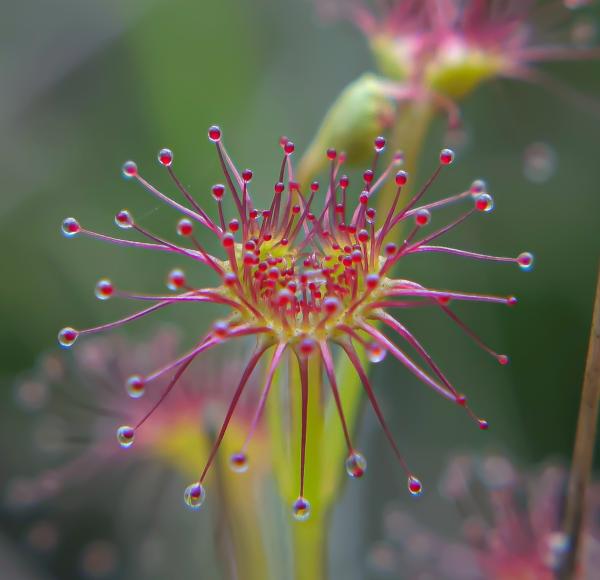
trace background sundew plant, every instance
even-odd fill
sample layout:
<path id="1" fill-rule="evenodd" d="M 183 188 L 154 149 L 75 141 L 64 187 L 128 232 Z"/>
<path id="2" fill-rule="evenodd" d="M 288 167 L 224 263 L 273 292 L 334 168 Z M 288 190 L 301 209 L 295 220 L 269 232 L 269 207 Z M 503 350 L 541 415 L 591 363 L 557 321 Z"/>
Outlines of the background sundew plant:
<path id="1" fill-rule="evenodd" d="M 188 579 L 367 580 L 416 577 L 452 566 L 451 578 L 510 577 L 522 562 L 544 575 L 566 548 L 556 515 L 563 507 L 584 371 L 600 245 L 598 137 L 600 125 L 599 5 L 592 1 L 381 0 L 228 0 L 206 3 L 183 0 L 24 2 L 2 4 L 0 125 L 2 129 L 0 219 L 2 255 L 0 433 L 0 577 L 14 579 L 165 579 Z M 362 360 L 393 438 L 425 491 L 414 498 L 366 396 L 353 396 L 357 376 L 339 364 L 337 346 L 330 351 L 338 366 L 335 374 L 353 445 L 369 462 L 363 477 L 348 479 L 343 465 L 347 455 L 339 417 L 323 371 L 323 400 L 311 398 L 307 436 L 307 497 L 313 508 L 307 521 L 295 522 L 290 509 L 298 494 L 300 459 L 300 383 L 288 359 L 277 371 L 263 419 L 248 448 L 248 465 L 237 455 L 247 435 L 273 353 L 267 353 L 250 381 L 206 481 L 206 500 L 199 511 L 187 510 L 182 491 L 200 475 L 255 341 L 247 336 L 202 356 L 173 398 L 158 407 L 127 450 L 119 448 L 114 430 L 139 420 L 160 393 L 126 378 L 154 370 L 188 349 L 230 313 L 224 304 L 178 304 L 99 337 L 80 337 L 71 351 L 60 350 L 55 337 L 61 327 L 91 328 L 130 314 L 134 305 L 122 300 L 98 301 L 93 294 L 111 291 L 97 281 L 104 276 L 120 289 L 165 295 L 180 284 L 179 268 L 195 288 L 213 287 L 219 279 L 209 266 L 193 267 L 184 256 L 115 247 L 88 239 L 66 240 L 58 228 L 66 216 L 76 216 L 86 229 L 142 241 L 114 226 L 115 212 L 127 207 L 144 231 L 192 247 L 191 239 L 177 236 L 174 226 L 181 217 L 120 174 L 124 160 L 135 159 L 144 178 L 174 198 L 179 192 L 155 158 L 162 146 L 174 151 L 177 177 L 218 225 L 219 215 L 210 187 L 225 180 L 206 128 L 219 123 L 227 149 L 240 172 L 252 167 L 251 190 L 257 209 L 270 207 L 284 152 L 281 137 L 293 139 L 298 185 L 308 196 L 316 178 L 315 213 L 322 211 L 329 178 L 328 147 L 347 152 L 348 208 L 357 206 L 377 135 L 387 140 L 375 173 L 380 176 L 398 147 L 405 151 L 377 196 L 377 222 L 383 222 L 396 192 L 396 171 L 409 172 L 401 208 L 436 171 L 443 147 L 454 149 L 455 161 L 434 181 L 419 205 L 434 202 L 472 186 L 494 198 L 493 213 L 475 216 L 446 234 L 443 246 L 515 258 L 525 249 L 535 256 L 535 266 L 525 275 L 518 267 L 434 253 L 404 256 L 391 271 L 392 277 L 439 289 L 518 297 L 518 307 L 450 303 L 460 320 L 511 362 L 501 366 L 436 307 L 389 311 L 414 335 L 490 428 L 483 433 L 460 410 L 429 391 L 389 353 L 381 365 Z M 504 504 L 537 522 L 527 558 L 502 544 Z M 474 206 L 461 204 L 432 214 L 420 236 L 427 236 Z M 221 259 L 227 254 L 212 232 L 195 225 L 193 232 L 202 248 Z M 483 28 L 486 48 L 511 45 L 502 62 L 481 54 Z M 464 514 L 481 496 L 479 528 Z M 237 207 L 228 192 L 222 204 L 227 221 L 234 217 Z M 597 546 L 596 518 L 583 531 L 589 545 Z M 390 241 L 400 247 L 414 224 L 413 219 Z M 449 500 L 447 462 L 452 461 L 454 492 Z M 430 74 L 402 73 L 424 61 Z M 561 474 L 548 494 L 544 473 Z M 444 50 L 446 39 L 469 50 Z M 596 549 L 581 561 L 596 562 Z"/>

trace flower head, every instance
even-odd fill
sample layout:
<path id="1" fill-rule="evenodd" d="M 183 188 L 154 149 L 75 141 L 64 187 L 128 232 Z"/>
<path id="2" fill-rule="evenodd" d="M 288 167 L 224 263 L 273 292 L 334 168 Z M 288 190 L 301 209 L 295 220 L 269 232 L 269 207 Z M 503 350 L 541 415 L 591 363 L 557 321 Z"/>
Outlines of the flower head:
<path id="1" fill-rule="evenodd" d="M 438 168 L 420 190 L 405 204 L 399 203 L 409 175 L 397 168 L 402 157 L 395 153 L 381 172 L 377 171 L 386 145 L 384 137 L 375 139 L 372 166 L 363 173 L 357 197 L 350 193 L 350 179 L 341 173 L 345 155 L 328 149 L 329 175 L 324 185 L 314 181 L 305 192 L 294 178 L 294 143 L 282 138 L 283 156 L 269 205 L 258 210 L 251 195 L 253 172 L 237 170 L 223 144 L 221 130 L 213 125 L 207 134 L 216 147 L 225 183 L 212 186 L 211 196 L 217 206 L 215 220 L 184 187 L 173 171 L 173 152 L 163 148 L 158 156 L 187 205 L 167 196 L 145 180 L 134 162 L 124 163 L 123 174 L 184 215 L 177 224 L 177 232 L 185 243 L 172 243 L 144 229 L 127 209 L 116 214 L 116 224 L 123 229 L 134 231 L 148 241 L 132 241 L 92 232 L 71 217 L 62 222 L 65 236 L 83 235 L 125 246 L 171 253 L 213 270 L 217 284 L 202 289 L 191 286 L 182 270 L 173 270 L 166 281 L 173 294 L 151 295 L 121 291 L 108 280 L 101 280 L 96 287 L 97 298 L 121 297 L 153 304 L 116 322 L 82 330 L 67 327 L 59 332 L 59 343 L 68 349 L 79 337 L 114 328 L 178 303 L 211 303 L 230 307 L 230 316 L 215 323 L 190 351 L 138 379 L 146 387 L 167 374 L 173 375 L 159 401 L 163 401 L 189 366 L 200 354 L 242 337 L 256 337 L 256 348 L 240 377 L 212 449 L 196 482 L 188 487 L 185 498 L 190 507 L 199 507 L 205 499 L 204 482 L 239 401 L 256 366 L 271 351 L 262 390 L 247 437 L 239 452 L 243 460 L 258 424 L 278 368 L 285 356 L 296 363 L 300 384 L 301 414 L 299 494 L 293 510 L 298 520 L 307 518 L 311 507 L 304 495 L 308 397 L 317 395 L 309 382 L 309 361 L 322 363 L 339 416 L 348 451 L 346 469 L 351 478 L 362 477 L 367 461 L 353 446 L 343 411 L 331 346 L 338 346 L 356 370 L 374 410 L 399 461 L 407 473 L 409 492 L 419 495 L 423 486 L 408 468 L 392 436 L 360 358 L 363 352 L 374 362 L 381 361 L 388 352 L 431 389 L 465 409 L 483 430 L 488 422 L 477 418 L 454 386 L 407 327 L 389 314 L 389 310 L 428 306 L 440 309 L 503 365 L 509 359 L 489 349 L 451 310 L 451 301 L 488 302 L 512 306 L 517 300 L 510 296 L 491 296 L 428 288 L 416 282 L 391 277 L 392 267 L 410 254 L 443 253 L 461 257 L 513 263 L 527 270 L 533 265 L 533 256 L 526 252 L 517 257 L 498 257 L 432 244 L 475 213 L 489 213 L 494 203 L 480 180 L 462 192 L 434 202 L 418 205 L 442 170 L 453 162 L 453 152 L 445 148 L 440 154 Z M 447 206 L 465 201 L 469 207 L 453 221 L 422 236 L 437 211 Z M 379 218 L 370 204 L 383 184 L 395 179 L 396 194 L 386 214 Z M 121 427 L 118 436 L 123 447 L 131 446 L 139 429 L 157 409 L 158 404 L 132 426 Z M 211 233 L 218 241 L 220 258 L 209 253 L 196 236 L 198 227 Z M 426 371 L 378 328 L 385 325 L 419 356 Z M 386 242 L 391 231 L 406 224 L 409 228 L 401 245 Z M 226 220 L 222 203 L 227 194 L 235 204 L 235 217 Z"/>
<path id="2" fill-rule="evenodd" d="M 318 5 L 326 12 L 351 19 L 367 36 L 382 72 L 390 78 L 405 81 L 455 99 L 463 97 L 484 81 L 497 77 L 521 78 L 544 83 L 558 89 L 556 84 L 533 67 L 539 62 L 596 58 L 600 56 L 599 49 L 582 46 L 582 39 L 574 33 L 572 39 L 565 37 L 566 8 L 577 8 L 590 3 L 573 1 L 538 3 L 533 0 L 392 0 L 372 3 L 367 0 L 319 0 Z"/>
<path id="3" fill-rule="evenodd" d="M 561 530 L 568 473 L 564 469 L 554 465 L 547 465 L 536 473 L 521 473 L 503 456 L 492 455 L 484 457 L 457 457 L 449 465 L 441 486 L 441 493 L 456 506 L 462 522 L 462 539 L 450 540 L 432 532 L 397 507 L 387 510 L 385 518 L 385 540 L 374 547 L 370 555 L 370 565 L 384 577 L 395 577 L 400 570 L 411 578 L 438 578 L 448 580 L 507 580 L 522 579 L 553 580 L 569 547 Z M 581 578 L 593 578 L 600 556 L 599 531 L 597 525 L 599 508 L 598 485 L 590 487 L 590 503 L 585 532 L 584 570 Z"/>

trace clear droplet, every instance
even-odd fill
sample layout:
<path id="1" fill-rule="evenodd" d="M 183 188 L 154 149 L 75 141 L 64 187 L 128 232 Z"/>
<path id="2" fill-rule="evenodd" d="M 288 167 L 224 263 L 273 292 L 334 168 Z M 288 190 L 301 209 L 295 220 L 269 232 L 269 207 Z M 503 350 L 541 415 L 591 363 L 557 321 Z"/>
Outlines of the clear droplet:
<path id="1" fill-rule="evenodd" d="M 170 290 L 175 291 L 180 289 L 185 286 L 186 282 L 186 278 L 185 274 L 182 270 L 177 268 L 170 271 L 167 277 L 167 286 Z"/>
<path id="2" fill-rule="evenodd" d="M 199 510 L 202 506 L 204 502 L 206 497 L 206 493 L 203 485 L 198 482 L 196 482 L 186 487 L 184 494 L 184 502 L 190 509 L 195 510 Z"/>
<path id="3" fill-rule="evenodd" d="M 423 487 L 421 481 L 413 475 L 409 476 L 407 484 L 410 494 L 414 496 L 420 496 L 423 492 Z"/>
<path id="4" fill-rule="evenodd" d="M 111 281 L 107 279 L 102 279 L 96 284 L 95 291 L 95 295 L 98 299 L 103 300 L 107 300 L 113 295 L 114 291 L 114 287 Z"/>
<path id="5" fill-rule="evenodd" d="M 128 178 L 132 178 L 138 175 L 138 169 L 136 163 L 132 161 L 128 161 L 123 164 L 122 169 L 122 173 L 124 177 Z"/>
<path id="6" fill-rule="evenodd" d="M 533 183 L 544 183 L 554 176 L 557 168 L 557 155 L 554 149 L 547 144 L 542 142 L 537 142 L 528 146 L 525 150 L 523 158 L 523 171 L 526 178 Z"/>
<path id="7" fill-rule="evenodd" d="M 374 363 L 378 363 L 384 360 L 387 354 L 387 350 L 379 344 L 375 342 L 373 342 L 368 345 L 367 350 L 367 355 L 370 362 Z"/>
<path id="8" fill-rule="evenodd" d="M 532 269 L 534 264 L 534 256 L 529 252 L 522 252 L 517 258 L 517 263 L 521 269 L 527 271 Z"/>
<path id="9" fill-rule="evenodd" d="M 440 163 L 445 165 L 449 165 L 450 164 L 454 161 L 454 152 L 450 149 L 445 148 L 447 149 L 443 149 L 440 153 Z"/>
<path id="10" fill-rule="evenodd" d="M 494 209 L 494 201 L 491 195 L 487 193 L 483 193 L 476 196 L 475 201 L 475 206 L 478 211 L 487 213 L 490 212 Z"/>
<path id="11" fill-rule="evenodd" d="M 346 470 L 349 476 L 354 479 L 358 479 L 362 477 L 365 473 L 367 468 L 367 462 L 365 458 L 361 453 L 355 451 L 347 457 L 345 464 Z"/>
<path id="12" fill-rule="evenodd" d="M 78 222 L 75 218 L 69 217 L 64 220 L 61 227 L 64 237 L 73 237 L 78 234 L 81 230 L 80 224 Z"/>
<path id="13" fill-rule="evenodd" d="M 58 340 L 60 345 L 64 348 L 70 348 L 75 342 L 79 336 L 79 332 L 71 327 L 66 327 L 59 331 L 58 336 Z"/>
<path id="14" fill-rule="evenodd" d="M 307 520 L 310 516 L 311 508 L 310 502 L 305 498 L 300 495 L 294 503 L 293 502 L 292 511 L 293 517 L 298 521 L 303 521 Z"/>
<path id="15" fill-rule="evenodd" d="M 247 471 L 249 466 L 248 458 L 246 454 L 242 452 L 233 454 L 230 458 L 230 466 L 233 471 L 237 473 L 243 473 Z"/>
<path id="16" fill-rule="evenodd" d="M 117 439 L 122 448 L 130 448 L 133 444 L 135 435 L 135 431 L 132 427 L 128 426 L 120 426 L 117 431 Z"/>
<path id="17" fill-rule="evenodd" d="M 133 218 L 131 214 L 128 210 L 120 210 L 115 216 L 115 221 L 116 225 L 123 229 L 129 229 L 133 227 L 134 223 Z"/>
<path id="18" fill-rule="evenodd" d="M 144 395 L 145 391 L 145 382 L 143 378 L 139 375 L 133 375 L 127 379 L 126 384 L 126 391 L 128 395 L 132 398 L 136 399 L 140 398 Z"/>
<path id="19" fill-rule="evenodd" d="M 415 212 L 415 224 L 421 227 L 426 225 L 430 222 L 431 218 L 431 213 L 426 209 L 421 209 Z"/>
<path id="20" fill-rule="evenodd" d="M 158 156 L 159 163 L 167 167 L 171 166 L 173 162 L 173 153 L 169 148 L 164 148 L 159 151 Z"/>

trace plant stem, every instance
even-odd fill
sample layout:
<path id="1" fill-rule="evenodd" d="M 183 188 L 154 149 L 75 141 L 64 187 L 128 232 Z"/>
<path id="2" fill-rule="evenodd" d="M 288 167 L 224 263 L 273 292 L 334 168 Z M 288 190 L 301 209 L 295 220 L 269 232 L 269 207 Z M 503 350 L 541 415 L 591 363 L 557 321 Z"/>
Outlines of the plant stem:
<path id="1" fill-rule="evenodd" d="M 557 575 L 558 580 L 572 580 L 578 577 L 582 542 L 582 535 L 585 511 L 585 498 L 592 467 L 598 412 L 600 400 L 600 267 L 599 271 L 586 366 L 581 398 L 567 497 L 564 530 L 569 546 L 563 565 Z"/>

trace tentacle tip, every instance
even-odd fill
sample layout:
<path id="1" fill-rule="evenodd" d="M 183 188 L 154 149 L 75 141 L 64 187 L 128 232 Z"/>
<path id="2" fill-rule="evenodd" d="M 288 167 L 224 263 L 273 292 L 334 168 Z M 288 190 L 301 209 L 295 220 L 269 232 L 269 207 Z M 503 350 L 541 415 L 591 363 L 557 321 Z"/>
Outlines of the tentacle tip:
<path id="1" fill-rule="evenodd" d="M 485 431 L 489 429 L 489 424 L 487 420 L 483 419 L 480 419 L 479 418 L 478 423 L 480 430 L 484 430 Z"/>
<path id="2" fill-rule="evenodd" d="M 76 341 L 80 333 L 72 327 L 65 327 L 59 331 L 58 336 L 58 341 L 61 347 L 67 349 L 71 347 Z"/>
<path id="3" fill-rule="evenodd" d="M 125 425 L 118 428 L 116 434 L 117 440 L 119 444 L 122 448 L 128 448 L 132 446 L 134 442 L 135 434 L 135 429 L 130 426 Z"/>
<path id="4" fill-rule="evenodd" d="M 247 454 L 243 452 L 239 452 L 231 455 L 229 462 L 229 465 L 232 471 L 236 473 L 244 473 L 248 470 L 249 466 L 249 462 Z"/>
<path id="5" fill-rule="evenodd" d="M 209 140 L 215 143 L 216 143 L 220 142 L 222 135 L 222 133 L 220 127 L 216 125 L 212 125 L 208 130 L 208 134 Z"/>
<path id="6" fill-rule="evenodd" d="M 114 295 L 115 289 L 114 284 L 108 279 L 104 278 L 99 280 L 95 287 L 94 293 L 97 299 L 104 301 L 110 299 Z"/>
<path id="7" fill-rule="evenodd" d="M 157 158 L 160 164 L 166 167 L 170 167 L 172 165 L 174 156 L 172 150 L 167 148 L 163 148 L 158 152 Z"/>
<path id="8" fill-rule="evenodd" d="M 367 462 L 364 456 L 359 452 L 353 450 L 347 458 L 345 462 L 345 466 L 348 476 L 352 479 L 359 479 L 363 477 L 366 471 L 367 467 Z"/>
<path id="9" fill-rule="evenodd" d="M 122 167 L 122 174 L 124 178 L 130 179 L 138 176 L 138 169 L 137 164 L 133 161 L 129 160 L 124 163 Z"/>
<path id="10" fill-rule="evenodd" d="M 292 506 L 292 515 L 296 521 L 306 521 L 310 517 L 311 511 L 311 505 L 309 501 L 303 496 L 299 496 L 295 501 Z"/>
<path id="11" fill-rule="evenodd" d="M 446 148 L 444 148 L 440 153 L 439 158 L 440 164 L 443 165 L 449 165 L 453 163 L 455 158 L 455 155 L 453 150 Z"/>
<path id="12" fill-rule="evenodd" d="M 62 221 L 61 230 L 64 236 L 68 238 L 74 237 L 81 232 L 81 227 L 79 223 L 74 217 L 69 217 Z"/>
<path id="13" fill-rule="evenodd" d="M 534 265 L 534 255 L 529 252 L 522 252 L 516 259 L 517 263 L 521 270 L 528 271 L 532 269 Z"/>
<path id="14" fill-rule="evenodd" d="M 505 366 L 509 364 L 510 360 L 508 356 L 506 355 L 500 354 L 502 355 L 498 355 L 497 358 L 498 362 L 503 366 Z"/>
<path id="15" fill-rule="evenodd" d="M 199 510 L 202 506 L 206 498 L 206 492 L 204 486 L 199 482 L 194 482 L 188 486 L 185 490 L 184 495 L 184 501 L 187 507 L 195 511 Z"/>
<path id="16" fill-rule="evenodd" d="M 423 491 L 423 487 L 422 483 L 418 478 L 411 474 L 408 478 L 407 484 L 408 490 L 411 495 L 416 497 L 422 495 Z"/>
<path id="17" fill-rule="evenodd" d="M 115 216 L 115 221 L 116 225 L 122 229 L 131 229 L 134 225 L 134 220 L 132 214 L 126 209 L 119 211 Z"/>
<path id="18" fill-rule="evenodd" d="M 491 212 L 494 208 L 494 201 L 491 195 L 487 193 L 483 193 L 476 195 L 474 201 L 475 209 L 480 212 L 487 213 Z"/>
<path id="19" fill-rule="evenodd" d="M 125 387 L 127 393 L 131 398 L 135 399 L 139 399 L 144 395 L 145 391 L 145 379 L 140 375 L 135 374 L 129 377 L 126 382 Z"/>

